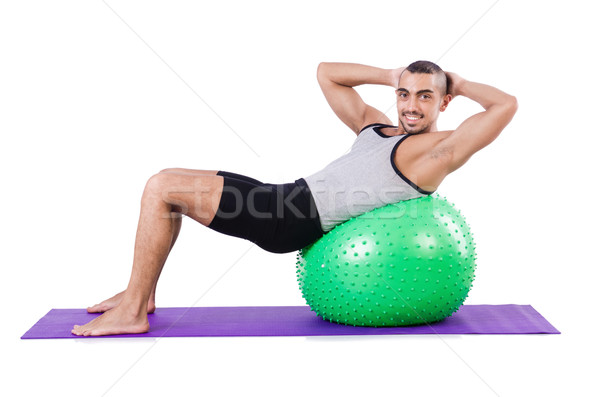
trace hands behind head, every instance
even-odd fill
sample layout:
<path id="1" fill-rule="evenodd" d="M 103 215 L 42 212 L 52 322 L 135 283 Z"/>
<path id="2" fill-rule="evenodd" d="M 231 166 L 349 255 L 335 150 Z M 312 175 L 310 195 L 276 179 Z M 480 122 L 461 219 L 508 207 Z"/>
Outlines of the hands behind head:
<path id="1" fill-rule="evenodd" d="M 453 98 L 460 95 L 460 89 L 462 85 L 465 80 L 456 73 L 449 72 L 445 72 L 447 80 L 447 93 L 451 95 Z"/>
<path id="2" fill-rule="evenodd" d="M 390 70 L 390 85 L 397 89 L 398 87 L 399 80 L 402 73 L 406 68 L 407 67 L 401 67 L 394 69 Z"/>

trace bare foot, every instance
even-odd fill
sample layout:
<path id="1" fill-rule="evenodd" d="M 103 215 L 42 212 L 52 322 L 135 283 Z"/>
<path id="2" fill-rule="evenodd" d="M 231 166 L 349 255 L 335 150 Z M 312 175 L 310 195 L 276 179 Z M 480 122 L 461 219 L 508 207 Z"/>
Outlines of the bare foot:
<path id="1" fill-rule="evenodd" d="M 94 336 L 144 333 L 149 331 L 149 324 L 146 313 L 136 314 L 130 314 L 133 312 L 127 307 L 118 306 L 106 312 L 83 326 L 75 325 L 71 332 L 76 335 L 83 336 Z"/>
<path id="2" fill-rule="evenodd" d="M 87 313 L 103 313 L 119 305 L 123 297 L 125 290 L 108 299 L 100 303 L 87 308 Z M 147 314 L 154 313 L 156 308 L 155 303 L 154 297 L 151 296 L 148 303 L 147 310 Z"/>

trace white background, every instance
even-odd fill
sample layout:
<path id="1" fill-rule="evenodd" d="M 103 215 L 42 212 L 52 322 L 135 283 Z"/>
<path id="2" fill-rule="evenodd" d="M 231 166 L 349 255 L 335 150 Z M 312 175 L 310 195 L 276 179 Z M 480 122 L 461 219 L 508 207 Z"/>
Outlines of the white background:
<path id="1" fill-rule="evenodd" d="M 11 395 L 257 395 L 442 395 L 480 396 L 589 395 L 598 393 L 598 365 L 599 343 L 594 331 L 598 326 L 598 243 L 600 220 L 595 174 L 598 170 L 597 110 L 599 90 L 596 40 L 600 35 L 596 14 L 582 1 L 409 1 L 266 2 L 262 1 L 99 1 L 3 1 L 0 6 L 0 204 L 2 209 L 0 299 L 2 309 L 0 389 L 11 390 Z M 518 97 L 521 108 L 501 137 L 444 182 L 438 191 L 463 210 L 475 234 L 478 251 L 477 277 L 466 304 L 531 304 L 563 333 L 555 336 L 435 336 L 115 339 L 105 340 L 19 340 L 20 336 L 51 308 L 84 308 L 125 288 L 129 276 L 141 194 L 147 178 L 166 167 L 230 170 L 270 182 L 287 182 L 312 173 L 348 150 L 355 136 L 332 114 L 314 78 L 320 61 L 356 62 L 387 68 L 402 66 L 420 58 L 430 60 L 469 79 L 494 85 Z M 295 277 L 295 254 L 271 255 L 245 241 L 222 236 L 186 219 L 178 242 L 164 270 L 158 293 L 158 306 L 304 305 Z M 363 99 L 396 120 L 393 90 L 387 87 L 359 87 Z M 439 129 L 452 129 L 480 107 L 459 97 L 440 118 Z"/>

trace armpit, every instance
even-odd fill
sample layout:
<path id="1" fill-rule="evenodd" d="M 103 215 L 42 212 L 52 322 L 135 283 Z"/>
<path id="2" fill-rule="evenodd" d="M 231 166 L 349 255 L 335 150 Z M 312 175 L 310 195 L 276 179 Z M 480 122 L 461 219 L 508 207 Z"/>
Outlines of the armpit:
<path id="1" fill-rule="evenodd" d="M 432 151 L 429 152 L 429 157 L 433 159 L 440 159 L 447 158 L 452 156 L 453 152 L 452 148 L 446 145 L 442 146 L 435 147 Z"/>

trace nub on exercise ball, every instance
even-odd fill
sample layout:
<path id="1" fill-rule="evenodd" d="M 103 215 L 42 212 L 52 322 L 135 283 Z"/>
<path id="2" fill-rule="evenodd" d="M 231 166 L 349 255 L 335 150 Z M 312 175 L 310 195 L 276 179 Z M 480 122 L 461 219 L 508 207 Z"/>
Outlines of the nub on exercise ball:
<path id="1" fill-rule="evenodd" d="M 403 326 L 433 323 L 452 315 L 464 302 L 472 285 L 476 263 L 475 245 L 469 227 L 461 213 L 447 200 L 436 195 L 414 199 L 381 207 L 340 224 L 314 243 L 299 251 L 297 258 L 297 277 L 302 294 L 310 308 L 323 319 L 338 323 L 359 326 Z"/>

